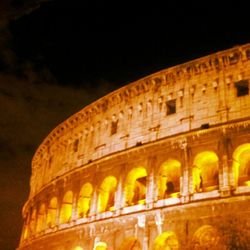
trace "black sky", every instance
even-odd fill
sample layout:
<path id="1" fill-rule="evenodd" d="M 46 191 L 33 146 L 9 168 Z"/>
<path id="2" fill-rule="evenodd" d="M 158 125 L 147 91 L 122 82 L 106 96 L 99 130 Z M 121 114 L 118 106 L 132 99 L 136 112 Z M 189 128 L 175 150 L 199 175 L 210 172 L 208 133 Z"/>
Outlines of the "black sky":
<path id="1" fill-rule="evenodd" d="M 31 158 L 43 138 L 59 123 L 89 103 L 116 88 L 167 67 L 241 44 L 250 42 L 249 11 L 246 1 L 164 1 L 149 1 L 134 1 L 132 5 L 127 1 L 117 1 L 113 4 L 109 1 L 85 0 L 58 0 L 46 1 L 38 8 L 31 4 L 40 0 L 3 0 L 4 5 L 0 6 L 0 150 L 1 190 L 3 195 L 0 201 L 0 220 L 2 224 L 0 228 L 0 249 L 13 249 L 17 246 L 21 228 L 21 208 L 28 196 Z M 1 17 L 9 13 L 13 13 L 5 25 L 1 24 Z M 25 3 L 29 4 L 29 10 L 24 9 Z"/>
<path id="2" fill-rule="evenodd" d="M 60 84 L 75 85 L 83 85 L 87 83 L 95 85 L 104 80 L 117 85 L 121 85 L 163 68 L 170 66 L 216 51 L 249 41 L 250 37 L 248 25 L 249 21 L 246 5 L 238 1 L 229 1 L 224 5 L 218 1 L 213 3 L 213 1 L 166 1 L 150 3 L 142 2 L 137 6 L 126 1 L 119 1 L 114 4 L 109 1 L 101 1 L 93 0 L 77 1 L 56 0 L 44 4 L 37 10 L 32 13 L 21 18 L 17 21 L 11 23 L 11 30 L 14 37 L 11 45 L 20 60 L 31 60 L 38 67 L 46 65 L 55 76 Z"/>

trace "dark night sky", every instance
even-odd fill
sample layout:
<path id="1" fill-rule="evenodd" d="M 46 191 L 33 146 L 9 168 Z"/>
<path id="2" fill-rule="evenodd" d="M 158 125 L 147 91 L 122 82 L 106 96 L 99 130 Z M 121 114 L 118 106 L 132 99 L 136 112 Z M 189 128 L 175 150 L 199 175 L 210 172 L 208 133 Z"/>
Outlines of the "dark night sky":
<path id="1" fill-rule="evenodd" d="M 17 246 L 21 228 L 21 209 L 28 195 L 29 189 L 30 165 L 32 156 L 44 137 L 59 123 L 89 103 L 110 91 L 137 79 L 164 68 L 240 44 L 250 42 L 249 15 L 246 1 L 225 1 L 225 5 L 218 1 L 165 1 L 165 5 L 156 1 L 150 4 L 137 1 L 138 6 L 133 5 L 126 1 L 117 1 L 114 5 L 107 1 L 87 0 L 60 0 L 44 1 L 40 8 L 32 4 L 40 0 L 1 0 L 0 5 L 0 129 L 0 158 L 1 178 L 0 185 L 2 193 L 0 201 L 0 249 L 6 250 L 13 249 Z M 26 2 L 30 8 L 26 9 Z"/>

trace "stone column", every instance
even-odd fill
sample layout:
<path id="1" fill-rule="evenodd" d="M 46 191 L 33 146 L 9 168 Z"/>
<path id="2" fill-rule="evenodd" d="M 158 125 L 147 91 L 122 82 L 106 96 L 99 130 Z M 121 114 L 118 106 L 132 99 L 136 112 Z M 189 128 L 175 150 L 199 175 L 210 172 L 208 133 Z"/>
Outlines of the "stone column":
<path id="1" fill-rule="evenodd" d="M 136 225 L 137 238 L 140 239 L 140 240 L 142 244 L 142 250 L 148 250 L 148 240 L 146 224 L 146 218 L 145 214 L 141 214 L 143 215 L 138 215 L 138 221 Z"/>
<path id="2" fill-rule="evenodd" d="M 123 201 L 124 200 L 123 197 L 123 177 L 121 174 L 119 177 L 116 193 L 115 196 L 115 215 L 120 215 L 121 211 L 122 208 L 124 204 Z"/>
<path id="3" fill-rule="evenodd" d="M 237 183 L 235 182 L 235 178 L 233 170 L 233 162 L 232 155 L 229 155 L 228 164 L 228 171 L 229 185 L 231 190 L 233 190 L 237 187 Z"/>
<path id="4" fill-rule="evenodd" d="M 189 164 L 189 158 L 188 149 L 188 145 L 186 140 L 182 140 L 184 141 L 180 142 L 180 148 L 182 149 L 183 157 L 182 175 L 182 177 L 180 181 L 181 189 L 181 195 L 182 203 L 185 203 L 189 201 L 190 189 L 190 181 Z"/>
<path id="5" fill-rule="evenodd" d="M 148 250 L 148 239 L 149 241 L 148 236 L 146 232 L 143 238 L 142 246 L 142 250 Z"/>
<path id="6" fill-rule="evenodd" d="M 43 215 L 42 230 L 43 231 L 39 232 L 44 234 L 45 230 L 46 232 L 47 227 L 46 222 L 47 217 L 46 214 L 47 216 L 48 206 L 48 201 L 44 201 L 43 203 L 45 206 L 45 210 Z"/>
<path id="7" fill-rule="evenodd" d="M 95 217 L 97 213 L 97 209 L 98 195 L 98 187 L 95 187 L 94 190 L 91 202 L 90 212 L 89 214 L 91 218 L 91 221 L 94 221 L 95 219 Z"/>
<path id="8" fill-rule="evenodd" d="M 147 209 L 151 209 L 153 207 L 154 197 L 154 169 L 151 165 L 150 170 L 150 171 L 147 178 L 146 196 L 146 205 Z"/>
<path id="9" fill-rule="evenodd" d="M 56 230 L 60 224 L 60 213 L 62 200 L 62 196 L 59 196 L 58 194 L 56 195 L 57 199 L 57 206 L 56 213 L 56 217 L 55 226 L 56 224 L 55 228 L 56 226 Z"/>
<path id="10" fill-rule="evenodd" d="M 157 235 L 160 235 L 162 233 L 162 229 L 163 221 L 162 216 L 160 211 L 158 211 L 157 213 L 156 211 L 155 218 L 155 223 L 157 226 Z"/>
<path id="11" fill-rule="evenodd" d="M 221 196 L 226 196 L 230 195 L 229 175 L 228 158 L 229 157 L 225 154 L 221 156 L 221 160 L 220 162 L 222 166 L 222 173 L 221 178 L 219 184 L 219 189 L 221 192 Z"/>
<path id="12" fill-rule="evenodd" d="M 78 193 L 74 190 L 73 194 L 73 198 L 72 211 L 72 216 L 71 221 L 73 221 L 73 223 L 78 219 L 77 212 L 77 199 Z"/>
<path id="13" fill-rule="evenodd" d="M 229 196 L 231 191 L 230 180 L 230 171 L 231 173 L 229 166 L 229 153 L 231 146 L 231 139 L 226 136 L 226 132 L 225 129 L 223 129 L 221 137 L 218 143 L 218 148 L 220 164 L 219 167 L 219 189 L 222 197 Z"/>

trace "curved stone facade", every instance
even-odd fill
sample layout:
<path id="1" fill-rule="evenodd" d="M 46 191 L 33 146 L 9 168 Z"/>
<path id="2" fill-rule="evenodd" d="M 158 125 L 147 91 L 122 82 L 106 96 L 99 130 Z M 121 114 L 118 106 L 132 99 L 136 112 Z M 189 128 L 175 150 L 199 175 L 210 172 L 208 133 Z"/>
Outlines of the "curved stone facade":
<path id="1" fill-rule="evenodd" d="M 249 248 L 250 231 L 249 227 L 250 179 L 250 44 L 246 44 L 161 71 L 132 83 L 117 90 L 89 105 L 55 128 L 42 143 L 35 154 L 32 163 L 32 174 L 30 182 L 30 196 L 23 209 L 24 224 L 19 249 L 83 250 L 102 249 L 204 249 L 228 249 L 236 244 Z"/>

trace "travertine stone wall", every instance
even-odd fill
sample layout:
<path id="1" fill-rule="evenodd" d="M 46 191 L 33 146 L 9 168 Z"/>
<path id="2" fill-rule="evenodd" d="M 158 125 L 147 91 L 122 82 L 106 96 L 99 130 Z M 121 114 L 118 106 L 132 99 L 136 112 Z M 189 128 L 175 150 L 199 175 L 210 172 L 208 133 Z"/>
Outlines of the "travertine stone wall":
<path id="1" fill-rule="evenodd" d="M 200 227 L 205 226 L 202 230 L 206 230 L 208 224 L 217 230 L 209 228 L 209 232 L 222 231 L 223 224 L 221 220 L 227 219 L 227 213 L 220 215 L 226 205 L 236 218 L 247 218 L 250 189 L 249 165 L 250 141 L 250 44 L 246 44 L 161 71 L 130 84 L 107 95 L 86 107 L 55 128 L 42 143 L 33 158 L 30 197 L 23 209 L 24 227 L 19 249 L 73 249 L 79 245 L 84 249 L 93 249 L 99 240 L 106 242 L 109 249 L 118 249 L 127 237 L 137 238 L 143 250 L 152 249 L 157 236 L 166 231 L 170 231 L 175 233 L 182 248 L 187 245 Z M 170 160 L 175 161 L 180 165 L 180 171 L 178 175 L 179 185 L 173 196 L 161 197 L 159 190 L 162 164 Z M 139 177 L 145 177 L 145 197 L 138 199 L 138 204 L 128 204 L 128 176 L 136 168 L 143 172 Z M 114 177 L 117 183 L 114 195 L 113 208 L 102 212 L 98 212 L 98 201 L 103 181 L 108 176 Z M 203 170 L 203 177 L 209 179 L 212 171 L 214 183 L 204 189 L 197 178 L 197 162 L 202 155 L 206 155 L 207 159 L 213 158 L 216 166 L 207 160 L 206 165 L 212 168 Z M 90 199 L 90 208 L 87 216 L 83 217 L 79 216 L 79 203 L 81 187 L 89 182 L 93 188 Z M 62 223 L 60 218 L 65 203 L 69 203 L 71 213 L 67 221 Z M 53 226 L 47 223 L 49 212 L 52 208 L 55 219 Z M 58 201 L 54 209 L 50 202 L 54 197 Z M 68 200 L 64 201 L 66 193 L 70 193 Z"/>
<path id="2" fill-rule="evenodd" d="M 133 147 L 139 144 L 143 144 L 173 135 L 193 130 L 207 125 L 212 126 L 250 116 L 250 100 L 248 96 L 237 98 L 236 82 L 250 79 L 250 45 L 248 44 L 214 54 L 183 64 L 164 70 L 144 78 L 115 91 L 84 108 L 54 129 L 41 145 L 33 158 L 30 196 L 32 197 L 43 187 L 54 179 L 75 168 L 80 167 L 107 155 Z M 176 110 L 173 114 L 168 114 L 168 104 L 169 100 L 175 100 Z"/>

